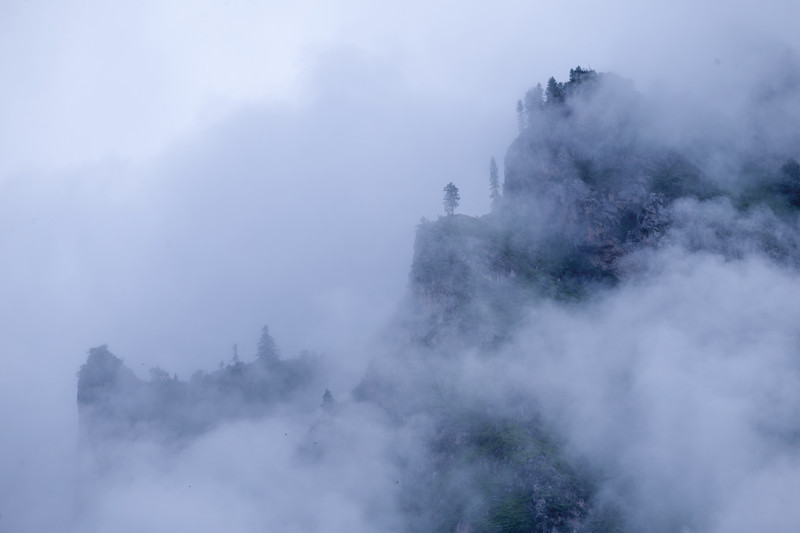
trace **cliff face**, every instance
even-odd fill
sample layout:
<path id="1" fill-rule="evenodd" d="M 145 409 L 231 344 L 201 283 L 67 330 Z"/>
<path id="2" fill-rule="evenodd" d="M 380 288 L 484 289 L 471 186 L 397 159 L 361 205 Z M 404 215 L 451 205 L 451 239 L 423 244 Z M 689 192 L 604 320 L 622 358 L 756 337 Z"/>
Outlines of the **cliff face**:
<path id="1" fill-rule="evenodd" d="M 788 153 L 747 159 L 726 156 L 732 177 L 704 172 L 712 146 L 679 147 L 661 138 L 648 122 L 648 112 L 632 88 L 614 76 L 592 75 L 587 79 L 554 86 L 547 101 L 528 106 L 520 122 L 525 126 L 506 152 L 503 196 L 491 213 L 478 217 L 451 214 L 418 227 L 403 320 L 415 346 L 391 361 L 373 365 L 360 388 L 362 399 L 376 403 L 402 420 L 420 412 L 433 412 L 433 432 L 428 439 L 431 482 L 414 485 L 423 495 L 412 504 L 432 515 L 419 530 L 494 531 L 624 531 L 624 511 L 602 499 L 598 480 L 573 457 L 565 458 L 555 430 L 536 416 L 538 407 L 528 392 L 504 391 L 505 406 L 475 400 L 482 392 L 461 388 L 449 362 L 473 353 L 478 360 L 503 366 L 504 346 L 519 349 L 512 343 L 530 307 L 543 300 L 578 302 L 635 274 L 637 257 L 649 257 L 648 249 L 673 246 L 685 252 L 701 251 L 732 259 L 756 253 L 787 265 L 800 266 L 800 242 L 796 230 L 800 192 L 800 165 Z M 455 477 L 480 488 L 474 495 L 459 497 L 458 490 L 445 482 Z M 496 387 L 487 376 L 472 383 L 477 389 Z M 419 501 L 440 494 L 451 496 L 437 505 Z M 500 413 L 527 413 L 507 424 Z M 419 390 L 437 391 L 421 400 Z"/>
<path id="2" fill-rule="evenodd" d="M 506 156 L 507 180 L 505 205 L 500 208 L 508 211 L 514 231 L 527 231 L 531 237 L 544 233 L 552 240 L 560 240 L 564 245 L 584 253 L 588 261 L 606 274 L 618 276 L 618 259 L 637 247 L 655 245 L 671 223 L 669 207 L 676 199 L 689 196 L 706 199 L 718 194 L 699 170 L 678 153 L 630 145 L 625 153 L 586 154 L 567 143 L 552 146 L 526 132 L 515 141 Z"/>
<path id="3" fill-rule="evenodd" d="M 617 275 L 617 259 L 639 245 L 654 245 L 670 224 L 669 205 L 678 198 L 691 197 L 705 200 L 722 194 L 685 155 L 648 138 L 647 127 L 642 121 L 634 119 L 635 114 L 645 112 L 633 104 L 623 108 L 609 104 L 601 86 L 591 88 L 591 93 L 579 92 L 557 108 L 545 107 L 530 115 L 528 126 L 512 144 L 505 157 L 505 202 L 499 209 L 513 212 L 512 217 L 530 221 L 529 232 L 544 232 L 552 238 L 559 238 L 570 246 L 587 252 L 590 262 L 606 272 Z M 615 101 L 630 101 L 635 99 L 624 91 Z"/>
<path id="4" fill-rule="evenodd" d="M 761 163 L 754 184 L 734 192 L 724 189 L 692 161 L 692 155 L 669 145 L 653 133 L 647 111 L 632 88 L 612 75 L 594 75 L 589 82 L 564 85 L 562 98 L 553 102 L 541 102 L 525 111 L 525 126 L 506 152 L 503 196 L 491 213 L 481 217 L 449 216 L 419 226 L 411 270 L 411 314 L 416 336 L 423 344 L 435 344 L 435 338 L 450 344 L 454 339 L 485 347 L 505 338 L 526 304 L 541 298 L 574 299 L 587 295 L 593 287 L 613 285 L 626 276 L 624 257 L 640 249 L 660 246 L 671 227 L 698 223 L 676 219 L 676 206 L 695 201 L 703 206 L 720 202 L 741 215 L 754 203 L 765 202 L 778 213 L 793 212 L 795 186 L 787 185 L 793 172 L 800 175 L 793 161 Z M 718 240 L 706 246 L 731 247 Z"/>

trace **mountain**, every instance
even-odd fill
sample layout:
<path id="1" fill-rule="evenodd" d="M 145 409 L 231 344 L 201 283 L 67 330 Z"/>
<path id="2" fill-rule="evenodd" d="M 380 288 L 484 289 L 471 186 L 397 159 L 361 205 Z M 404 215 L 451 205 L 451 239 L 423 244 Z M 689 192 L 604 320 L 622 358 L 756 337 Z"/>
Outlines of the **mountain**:
<path id="1" fill-rule="evenodd" d="M 800 247 L 794 225 L 800 212 L 800 167 L 793 153 L 767 152 L 726 159 L 734 170 L 731 180 L 714 171 L 714 144 L 688 146 L 660 135 L 650 103 L 620 77 L 577 67 L 563 84 L 549 79 L 546 90 L 532 89 L 518 108 L 521 131 L 506 152 L 503 193 L 490 213 L 476 218 L 456 213 L 420 223 L 417 232 L 407 294 L 363 378 L 347 400 L 337 403 L 326 390 L 321 360 L 307 355 L 293 359 L 261 358 L 248 364 L 237 360 L 211 373 L 200 372 L 185 382 L 156 369 L 148 382 L 140 379 L 104 346 L 91 349 L 78 378 L 78 404 L 84 435 L 94 444 L 149 435 L 164 443 L 186 443 L 228 421 L 269 417 L 280 407 L 316 417 L 301 455 L 310 462 L 322 460 L 326 442 L 333 443 L 359 405 L 377 410 L 381 427 L 390 432 L 413 431 L 411 443 L 394 451 L 400 488 L 390 496 L 401 515 L 398 531 L 511 531 L 606 532 L 630 530 L 629 509 L 603 489 L 612 473 L 571 449 L 557 420 L 543 409 L 539 398 L 521 385 L 492 380 L 492 374 L 465 377 L 471 365 L 492 370 L 514 343 L 531 310 L 543 302 L 577 307 L 632 280 L 647 267 L 648 254 L 672 246 L 704 251 L 730 260 L 755 251 L 780 265 L 798 266 Z"/>
<path id="2" fill-rule="evenodd" d="M 706 231 L 684 216 L 689 206 L 720 206 L 735 216 L 749 217 L 760 210 L 776 226 L 797 216 L 800 200 L 800 166 L 791 154 L 739 161 L 737 173 L 746 176 L 747 184 L 736 188 L 703 170 L 693 156 L 698 147 L 686 151 L 659 138 L 648 118 L 648 108 L 630 84 L 614 75 L 576 68 L 564 84 L 555 83 L 555 95 L 527 106 L 520 123 L 525 125 L 506 152 L 503 196 L 491 213 L 480 217 L 449 216 L 419 225 L 410 277 L 409 320 L 414 337 L 423 344 L 464 342 L 487 349 L 509 337 L 526 304 L 538 299 L 581 300 L 598 288 L 615 286 L 636 268 L 626 258 L 640 250 L 657 248 L 679 237 L 698 239 L 687 231 Z M 765 231 L 754 233 L 755 228 L 739 228 L 735 235 L 781 261 L 797 262 L 799 248 L 792 237 L 775 244 Z M 693 244 L 695 248 L 714 249 L 730 256 L 741 252 L 714 220 L 704 220 L 717 234 Z M 677 225 L 682 234 L 664 236 Z"/>
<path id="3" fill-rule="evenodd" d="M 187 382 L 159 368 L 150 369 L 150 380 L 142 380 L 104 345 L 90 349 L 87 361 L 78 372 L 78 406 L 83 437 L 89 445 L 133 438 L 153 438 L 162 443 L 181 445 L 225 422 L 266 416 L 283 406 L 292 405 L 307 411 L 322 394 L 322 364 L 317 356 L 308 353 L 286 360 L 261 357 L 248 364 L 236 359 L 212 372 L 196 371 Z"/>

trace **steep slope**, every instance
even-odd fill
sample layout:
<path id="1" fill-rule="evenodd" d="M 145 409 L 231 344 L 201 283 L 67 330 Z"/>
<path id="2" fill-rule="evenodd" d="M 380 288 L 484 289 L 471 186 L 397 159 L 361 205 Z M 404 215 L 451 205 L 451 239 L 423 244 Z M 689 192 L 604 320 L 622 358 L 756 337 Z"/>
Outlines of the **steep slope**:
<path id="1" fill-rule="evenodd" d="M 797 234 L 791 230 L 798 213 L 795 192 L 800 184 L 798 165 L 789 153 L 742 164 L 743 181 L 749 185 L 733 189 L 717 177 L 708 176 L 691 156 L 660 140 L 653 132 L 633 87 L 614 76 L 578 69 L 545 100 L 529 100 L 522 131 L 506 152 L 504 194 L 492 212 L 480 217 L 449 215 L 418 226 L 410 277 L 410 287 L 401 318 L 414 347 L 396 351 L 390 362 L 374 363 L 357 392 L 360 399 L 377 403 L 403 420 L 441 405 L 435 417 L 435 430 L 428 436 L 429 462 L 435 474 L 423 494 L 445 493 L 450 498 L 423 509 L 429 520 L 420 531 L 621 531 L 625 520 L 619 508 L 599 498 L 597 477 L 574 457 L 567 459 L 558 444 L 558 432 L 535 415 L 539 407 L 521 391 L 505 391 L 501 396 L 520 399 L 515 405 L 474 402 L 480 391 L 460 389 L 459 380 L 449 374 L 460 365 L 447 362 L 473 352 L 480 358 L 491 357 L 510 341 L 530 308 L 546 300 L 577 304 L 619 284 L 637 272 L 635 256 L 647 250 L 675 244 L 735 258 L 753 249 L 785 264 L 800 265 Z M 470 492 L 460 493 L 447 479 L 469 479 Z M 502 412 L 526 412 L 530 415 L 508 425 Z M 419 400 L 419 390 L 441 391 Z"/>
<path id="2" fill-rule="evenodd" d="M 746 217 L 766 208 L 776 222 L 797 216 L 800 167 L 790 154 L 740 162 L 742 175 L 735 189 L 718 176 L 709 177 L 691 157 L 659 138 L 648 118 L 648 110 L 630 84 L 611 74 L 601 74 L 579 68 L 572 70 L 568 83 L 555 83 L 554 95 L 530 101 L 521 120 L 524 126 L 505 154 L 505 178 L 502 198 L 491 213 L 477 218 L 460 215 L 443 217 L 434 222 L 423 222 L 418 229 L 411 271 L 408 321 L 417 341 L 424 345 L 461 343 L 489 348 L 509 337 L 513 324 L 524 313 L 525 305 L 544 298 L 579 300 L 599 287 L 611 287 L 626 277 L 630 265 L 624 258 L 639 250 L 658 247 L 673 226 L 697 234 L 705 231 L 686 216 L 686 205 L 722 206 L 735 216 Z M 755 236 L 752 243 L 776 257 L 796 257 L 797 246 L 790 237 L 778 245 Z M 721 234 L 696 245 L 735 254 L 736 243 L 725 242 Z"/>
<path id="3" fill-rule="evenodd" d="M 496 379 L 505 349 L 512 344 L 531 309 L 543 302 L 575 307 L 634 278 L 648 252 L 670 246 L 716 254 L 727 260 L 755 251 L 783 265 L 800 265 L 800 243 L 796 229 L 800 205 L 800 167 L 791 152 L 736 159 L 734 177 L 719 176 L 697 156 L 705 146 L 686 150 L 659 137 L 641 97 L 624 79 L 577 67 L 566 83 L 548 82 L 546 91 L 529 93 L 520 116 L 521 131 L 506 152 L 503 195 L 491 213 L 478 217 L 453 214 L 419 224 L 406 297 L 387 336 L 350 400 L 334 406 L 329 393 L 300 455 L 306 460 L 319 460 L 339 434 L 347 430 L 354 404 L 376 409 L 381 429 L 394 436 L 413 428 L 413 439 L 392 453 L 400 473 L 393 499 L 402 512 L 402 531 L 488 531 L 609 532 L 625 530 L 626 509 L 601 490 L 608 473 L 570 449 L 552 414 L 545 413 L 534 391 Z M 225 422 L 247 418 L 255 421 L 271 414 L 277 405 L 300 407 L 314 413 L 324 388 L 322 370 L 313 358 L 232 363 L 210 374 L 199 373 L 186 383 L 156 371 L 149 382 L 138 378 L 104 347 L 92 349 L 78 376 L 78 402 L 85 433 L 95 440 L 153 434 L 169 442 L 185 442 Z M 476 367 L 487 374 L 469 375 Z"/>

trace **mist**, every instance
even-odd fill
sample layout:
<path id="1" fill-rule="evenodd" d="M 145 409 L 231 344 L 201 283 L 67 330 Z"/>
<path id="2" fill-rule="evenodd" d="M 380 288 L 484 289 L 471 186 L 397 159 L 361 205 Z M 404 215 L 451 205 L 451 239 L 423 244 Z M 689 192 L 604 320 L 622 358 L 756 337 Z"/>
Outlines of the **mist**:
<path id="1" fill-rule="evenodd" d="M 505 1 L 491 8 L 452 3 L 376 6 L 369 3 L 266 5 L 238 2 L 101 4 L 9 2 L 0 7 L 0 66 L 6 75 L 0 94 L 0 348 L 6 362 L 0 385 L 0 531 L 220 531 L 399 531 L 431 528 L 424 513 L 408 522 L 417 486 L 436 487 L 428 443 L 441 437 L 440 413 L 429 406 L 469 405 L 523 423 L 540 416 L 567 458 L 587 465 L 598 488 L 592 502 L 617 508 L 631 531 L 795 531 L 800 521 L 791 499 L 798 488 L 798 359 L 798 218 L 764 206 L 742 211 L 736 202 L 756 181 L 742 166 L 753 159 L 775 170 L 789 157 L 800 158 L 797 6 L 779 1 L 756 10 L 745 3 L 655 6 L 626 2 L 540 6 Z M 668 208 L 673 224 L 656 247 L 633 251 L 619 266 L 621 282 L 577 303 L 545 298 L 528 307 L 500 347 L 454 342 L 433 349 L 412 344 L 402 326 L 424 315 L 406 316 L 415 238 L 422 216 L 435 221 L 442 213 L 442 186 L 455 181 L 462 194 L 458 213 L 478 217 L 490 212 L 488 161 L 502 158 L 519 133 L 513 105 L 528 89 L 579 64 L 621 76 L 639 96 L 631 112 L 645 140 L 688 154 L 712 184 L 734 199 L 680 199 Z M 293 399 L 263 415 L 225 420 L 175 445 L 141 436 L 87 448 L 81 437 L 75 377 L 91 348 L 105 344 L 143 381 L 154 366 L 188 382 L 195 371 L 227 368 L 234 354 L 248 365 L 256 360 L 258 332 L 267 323 L 285 361 L 309 352 L 325 371 Z M 476 467 L 442 483 L 469 501 L 464 517 L 480 514 Z M 618 97 L 613 92 L 585 109 L 601 119 Z M 392 396 L 369 392 L 376 382 L 391 384 Z M 355 401 L 353 390 L 367 390 L 373 401 Z M 336 398 L 333 412 L 322 401 L 326 389 Z"/>
<path id="2" fill-rule="evenodd" d="M 545 306 L 532 312 L 531 325 L 503 370 L 506 380 L 522 380 L 565 430 L 578 453 L 595 458 L 619 475 L 609 481 L 609 490 L 630 503 L 632 530 L 673 531 L 747 531 L 756 528 L 790 532 L 798 523 L 790 502 L 796 488 L 798 410 L 797 385 L 798 378 L 796 308 L 798 284 L 796 272 L 781 269 L 758 257 L 729 263 L 716 256 L 669 249 L 659 253 L 660 272 L 647 272 L 617 293 L 577 312 Z"/>

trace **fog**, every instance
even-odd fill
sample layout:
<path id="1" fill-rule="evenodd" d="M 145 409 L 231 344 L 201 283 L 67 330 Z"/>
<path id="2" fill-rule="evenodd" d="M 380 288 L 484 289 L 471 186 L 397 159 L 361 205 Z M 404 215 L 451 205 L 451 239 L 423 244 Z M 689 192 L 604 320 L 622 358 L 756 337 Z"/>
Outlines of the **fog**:
<path id="1" fill-rule="evenodd" d="M 790 504 L 797 487 L 796 431 L 798 426 L 797 293 L 799 286 L 795 271 L 785 271 L 757 258 L 731 264 L 706 254 L 690 255 L 669 248 L 658 255 L 659 272 L 649 272 L 614 295 L 577 313 L 545 306 L 533 312 L 530 329 L 518 349 L 526 357 L 505 367 L 506 379 L 514 375 L 539 396 L 559 423 L 567 423 L 572 445 L 580 452 L 607 462 L 610 470 L 622 474 L 610 484 L 629 501 L 633 530 L 670 531 L 704 531 L 793 530 L 800 518 Z"/>
<path id="2" fill-rule="evenodd" d="M 394 7 L 359 1 L 256 4 L 250 2 L 11 2 L 0 7 L 0 300 L 0 352 L 5 363 L 0 384 L 0 531 L 262 531 L 403 531 L 403 483 L 416 481 L 426 459 L 418 442 L 433 431 L 426 413 L 414 413 L 400 426 L 376 406 L 348 400 L 375 357 L 399 351 L 386 334 L 406 293 L 417 223 L 442 215 L 442 186 L 453 180 L 462 192 L 459 213 L 478 216 L 489 212 L 488 161 L 501 160 L 517 133 L 514 104 L 529 88 L 578 64 L 622 75 L 646 96 L 648 134 L 673 148 L 705 147 L 697 162 L 723 188 L 736 191 L 746 179 L 734 171 L 747 154 L 800 157 L 796 18 L 800 10 L 793 2 L 647 5 L 627 1 L 541 5 L 506 1 L 492 6 L 413 2 Z M 453 387 L 504 410 L 506 387 L 523 391 L 562 436 L 567 450 L 608 474 L 600 490 L 608 501 L 624 501 L 632 530 L 671 531 L 795 531 L 800 520 L 791 499 L 798 488 L 798 330 L 797 222 L 778 220 L 766 210 L 739 216 L 728 202 L 675 204 L 676 226 L 659 250 L 640 251 L 628 259 L 630 279 L 581 307 L 545 302 L 531 310 L 515 339 L 491 362 L 472 351 L 456 361 L 408 370 L 386 363 L 396 373 L 447 375 Z M 332 369 L 326 384 L 342 406 L 334 421 L 320 409 L 223 424 L 176 451 L 148 442 L 121 443 L 105 460 L 87 455 L 79 444 L 75 375 L 91 347 L 106 344 L 142 379 L 154 365 L 185 378 L 231 360 L 234 343 L 242 360 L 252 361 L 263 324 L 268 324 L 284 356 L 316 351 Z"/>

